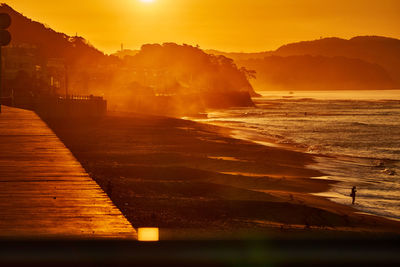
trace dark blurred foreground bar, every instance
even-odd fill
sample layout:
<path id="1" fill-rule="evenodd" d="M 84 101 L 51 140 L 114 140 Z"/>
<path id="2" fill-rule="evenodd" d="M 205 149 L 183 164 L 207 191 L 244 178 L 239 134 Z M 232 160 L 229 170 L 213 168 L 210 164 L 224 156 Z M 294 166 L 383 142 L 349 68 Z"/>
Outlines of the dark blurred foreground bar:
<path id="1" fill-rule="evenodd" d="M 288 265 L 301 265 L 316 264 L 327 265 L 358 264 L 379 266 L 383 264 L 400 266 L 400 249 L 399 238 L 388 238 L 366 239 L 362 238 L 352 239 L 337 238 L 321 239 L 296 239 L 290 240 L 286 239 L 223 241 L 165 241 L 149 243 L 134 241 L 100 240 L 81 241 L 75 240 L 53 240 L 31 241 L 22 240 L 0 241 L 0 266 L 11 265 L 70 266 L 107 265 L 111 266 L 132 265 L 141 266 L 166 265 L 179 266 L 196 265 L 200 266 L 209 265 L 223 266 L 240 265 L 271 265 L 275 266 Z"/>

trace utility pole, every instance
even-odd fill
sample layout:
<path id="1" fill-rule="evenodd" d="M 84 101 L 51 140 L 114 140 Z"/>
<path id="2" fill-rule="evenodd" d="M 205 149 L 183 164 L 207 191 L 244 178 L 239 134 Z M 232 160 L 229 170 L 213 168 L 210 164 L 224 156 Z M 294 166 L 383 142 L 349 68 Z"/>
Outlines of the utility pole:
<path id="1" fill-rule="evenodd" d="M 2 66 L 3 65 L 2 58 L 2 47 L 8 45 L 11 41 L 11 34 L 6 30 L 11 24 L 11 17 L 6 13 L 0 13 L 0 112 L 1 114 L 2 90 L 3 79 Z"/>

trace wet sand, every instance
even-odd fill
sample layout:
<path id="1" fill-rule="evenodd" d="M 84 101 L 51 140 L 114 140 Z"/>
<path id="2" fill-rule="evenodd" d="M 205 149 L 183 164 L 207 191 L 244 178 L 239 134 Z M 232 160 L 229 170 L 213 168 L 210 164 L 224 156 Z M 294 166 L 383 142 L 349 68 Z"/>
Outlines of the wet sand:
<path id="1" fill-rule="evenodd" d="M 375 216 L 359 214 L 351 207 L 334 203 L 324 198 L 310 194 L 326 191 L 333 181 L 309 178 L 324 175 L 316 170 L 307 169 L 305 166 L 313 162 L 312 156 L 304 153 L 292 151 L 286 148 L 269 147 L 229 137 L 229 129 L 177 119 L 124 113 L 126 114 L 112 114 L 102 119 L 94 120 L 46 121 L 50 126 L 81 163 L 88 173 L 108 194 L 134 227 L 152 226 L 161 228 L 163 232 L 173 238 L 213 235 L 219 233 L 234 237 L 241 233 L 334 232 L 378 233 L 391 232 L 400 233 L 400 223 Z"/>

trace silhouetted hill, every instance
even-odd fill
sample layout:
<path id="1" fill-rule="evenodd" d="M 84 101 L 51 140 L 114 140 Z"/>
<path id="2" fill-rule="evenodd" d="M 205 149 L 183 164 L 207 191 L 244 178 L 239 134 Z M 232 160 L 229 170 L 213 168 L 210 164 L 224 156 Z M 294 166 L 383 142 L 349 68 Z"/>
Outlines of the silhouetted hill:
<path id="1" fill-rule="evenodd" d="M 46 59 L 49 58 L 61 58 L 71 64 L 93 64 L 98 62 L 107 58 L 103 53 L 92 46 L 82 37 L 75 36 L 75 37 L 66 35 L 66 34 L 57 32 L 47 27 L 43 24 L 32 20 L 19 13 L 6 4 L 0 4 L 0 12 L 8 13 L 12 19 L 12 24 L 9 29 L 12 35 L 12 40 L 11 45 L 16 45 L 27 44 L 36 46 L 40 51 L 41 56 Z"/>
<path id="2" fill-rule="evenodd" d="M 124 95 L 130 95 L 124 99 L 130 99 L 129 106 L 139 106 L 143 109 L 160 110 L 158 105 L 154 106 L 158 99 L 164 98 L 169 111 L 175 114 L 179 114 L 184 110 L 192 110 L 192 114 L 197 110 L 203 110 L 207 108 L 223 108 L 237 106 L 252 106 L 251 95 L 257 96 L 248 80 L 252 73 L 243 68 L 239 68 L 232 60 L 223 56 L 216 56 L 208 54 L 199 48 L 188 45 L 180 45 L 173 43 L 166 43 L 162 44 L 149 44 L 143 45 L 140 51 L 135 56 L 125 56 L 123 62 L 123 69 L 131 71 L 121 72 L 116 80 Z M 156 98 L 142 91 L 131 94 L 126 93 L 135 91 L 134 87 L 124 88 L 121 84 L 132 84 L 133 81 L 136 88 L 140 84 L 152 89 Z"/>
<path id="3" fill-rule="evenodd" d="M 151 44 L 143 45 L 139 53 L 132 57 L 125 57 L 126 64 L 137 69 L 156 69 L 168 74 L 168 78 L 174 80 L 173 83 L 178 83 L 183 87 L 187 87 L 187 90 L 196 91 L 241 91 L 248 92 L 252 95 L 256 95 L 251 85 L 248 81 L 247 73 L 245 69 L 239 69 L 232 60 L 223 56 L 216 56 L 208 54 L 199 48 L 188 45 L 178 45 L 174 43 L 165 43 L 161 45 L 157 44 Z"/>
<path id="4" fill-rule="evenodd" d="M 212 50 L 208 52 L 218 55 L 224 55 L 234 59 L 237 64 L 257 72 L 257 79 L 252 82 L 258 90 L 275 89 L 289 90 L 304 89 L 313 90 L 324 89 L 400 89 L 400 40 L 396 39 L 376 36 L 359 36 L 349 40 L 338 38 L 327 38 L 311 41 L 306 41 L 284 45 L 275 51 L 271 51 L 256 53 L 228 53 Z"/>
<path id="5" fill-rule="evenodd" d="M 375 36 L 359 36 L 348 40 L 337 38 L 327 38 L 318 40 L 294 43 L 282 46 L 272 54 L 279 56 L 308 55 L 334 57 L 338 56 L 342 57 L 355 58 L 363 60 L 370 63 L 376 63 L 386 69 L 391 76 L 393 80 L 400 84 L 400 40 L 398 39 Z"/>
<path id="6" fill-rule="evenodd" d="M 376 64 L 369 63 L 362 60 L 343 57 L 332 57 L 301 55 L 283 57 L 279 56 L 270 56 L 263 59 L 250 59 L 237 62 L 239 64 L 257 71 L 257 79 L 253 82 L 256 87 L 261 90 L 344 90 L 393 89 L 396 85 L 392 80 L 390 76 L 384 68 Z"/>

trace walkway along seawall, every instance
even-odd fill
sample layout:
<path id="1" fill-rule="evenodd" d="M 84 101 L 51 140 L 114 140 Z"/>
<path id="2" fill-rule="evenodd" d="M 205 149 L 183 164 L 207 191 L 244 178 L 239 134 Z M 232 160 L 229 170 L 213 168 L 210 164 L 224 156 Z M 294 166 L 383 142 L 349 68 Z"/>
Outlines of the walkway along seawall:
<path id="1" fill-rule="evenodd" d="M 20 109 L 3 106 L 3 112 L 0 116 L 0 238 L 10 237 L 35 238 L 51 237 L 62 238 L 95 238 L 136 239 L 136 231 L 97 184 L 91 179 L 77 160 L 58 138 L 34 112 Z"/>

